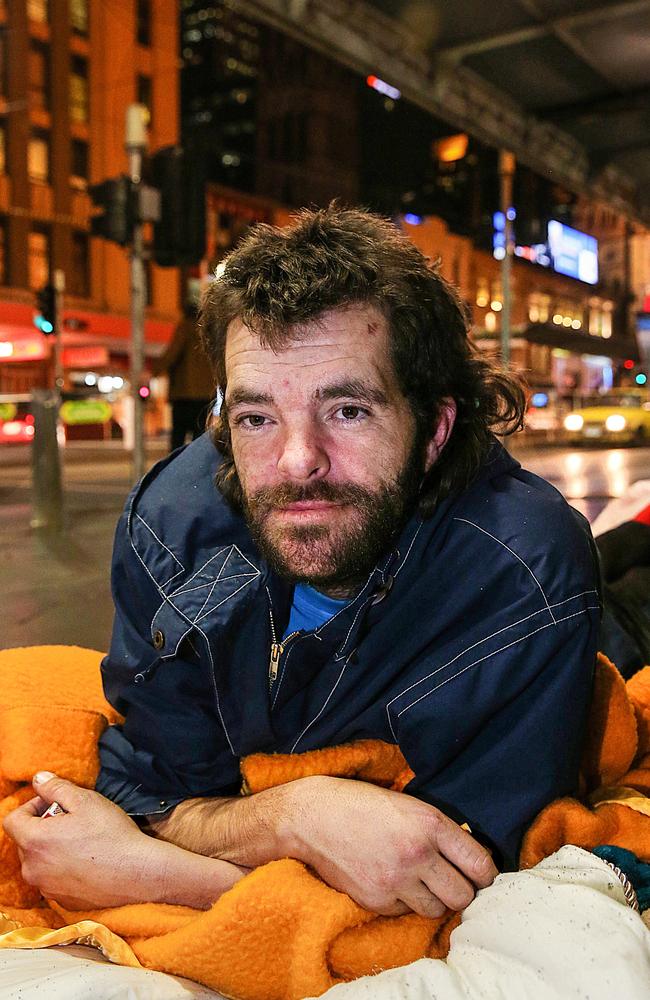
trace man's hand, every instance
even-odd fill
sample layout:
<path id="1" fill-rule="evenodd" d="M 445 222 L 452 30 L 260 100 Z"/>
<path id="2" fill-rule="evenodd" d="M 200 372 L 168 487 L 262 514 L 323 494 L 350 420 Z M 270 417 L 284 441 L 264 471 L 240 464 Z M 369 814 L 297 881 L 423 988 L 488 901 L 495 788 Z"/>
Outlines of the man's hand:
<path id="1" fill-rule="evenodd" d="M 89 909 L 148 901 L 173 902 L 196 906 L 208 906 L 245 873 L 244 869 L 223 862 L 197 857 L 170 844 L 155 841 L 144 835 L 122 809 L 99 794 L 43 771 L 33 779 L 36 796 L 8 815 L 4 821 L 4 829 L 16 842 L 21 860 L 23 877 L 29 884 L 37 886 L 46 898 L 53 898 L 68 909 Z M 65 812 L 43 818 L 43 812 L 55 801 Z"/>
<path id="2" fill-rule="evenodd" d="M 353 780 L 328 777 L 312 777 L 294 783 L 300 805 L 290 826 L 290 854 L 311 865 L 329 885 L 347 893 L 365 908 L 387 915 L 397 915 L 411 910 L 428 917 L 441 916 L 446 906 L 460 911 L 471 902 L 477 889 L 490 885 L 498 873 L 488 852 L 466 832 L 437 809 L 412 797 Z"/>
<path id="3" fill-rule="evenodd" d="M 490 885 L 497 873 L 488 852 L 459 826 L 435 808 L 412 797 L 355 780 L 316 776 L 296 780 L 243 798 L 189 800 L 177 806 L 168 817 L 151 822 L 156 836 L 193 851 L 250 867 L 289 855 L 310 865 L 331 886 L 345 892 L 366 908 L 389 916 L 413 910 L 424 916 L 438 917 L 446 906 L 461 910 L 473 899 L 476 889 Z"/>

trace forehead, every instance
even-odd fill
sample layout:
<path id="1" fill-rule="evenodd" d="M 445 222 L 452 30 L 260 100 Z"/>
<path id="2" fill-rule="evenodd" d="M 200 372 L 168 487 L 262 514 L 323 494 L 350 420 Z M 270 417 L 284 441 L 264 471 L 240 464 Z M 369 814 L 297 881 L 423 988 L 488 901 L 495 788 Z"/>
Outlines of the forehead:
<path id="1" fill-rule="evenodd" d="M 390 341 L 388 323 L 382 313 L 375 307 L 366 304 L 327 311 L 312 320 L 289 330 L 286 341 L 274 349 L 261 344 L 258 336 L 239 319 L 235 319 L 228 327 L 225 354 L 226 375 L 229 382 L 240 373 L 297 365 L 307 373 L 313 368 L 345 364 L 375 371 L 382 381 L 393 382 L 393 371 L 390 356 Z"/>

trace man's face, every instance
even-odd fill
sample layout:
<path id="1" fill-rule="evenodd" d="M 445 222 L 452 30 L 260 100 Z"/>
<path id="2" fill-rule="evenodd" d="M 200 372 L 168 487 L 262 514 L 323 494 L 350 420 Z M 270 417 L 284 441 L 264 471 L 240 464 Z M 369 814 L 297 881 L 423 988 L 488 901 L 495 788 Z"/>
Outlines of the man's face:
<path id="1" fill-rule="evenodd" d="M 226 408 L 235 466 L 242 487 L 245 515 L 260 549 L 275 570 L 292 581 L 304 581 L 333 596 L 347 596 L 363 581 L 412 509 L 424 471 L 433 463 L 453 423 L 453 406 L 443 409 L 443 418 L 428 441 L 416 441 L 416 422 L 398 385 L 389 354 L 389 337 L 386 319 L 372 306 L 356 306 L 330 311 L 296 331 L 296 338 L 276 353 L 262 346 L 256 336 L 238 319 L 229 326 L 226 345 Z"/>

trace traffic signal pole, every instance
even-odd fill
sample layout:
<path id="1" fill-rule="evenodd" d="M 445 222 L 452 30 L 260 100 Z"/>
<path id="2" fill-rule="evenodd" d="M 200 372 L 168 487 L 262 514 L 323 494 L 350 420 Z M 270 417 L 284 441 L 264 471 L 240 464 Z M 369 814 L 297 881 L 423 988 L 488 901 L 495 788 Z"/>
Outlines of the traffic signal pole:
<path id="1" fill-rule="evenodd" d="M 134 423 L 133 470 L 134 481 L 138 481 L 143 477 L 145 470 L 144 426 L 144 408 L 139 389 L 144 363 L 144 320 L 146 301 L 146 279 L 144 267 L 144 244 L 143 225 L 137 213 L 133 226 L 130 265 L 131 287 L 131 391 Z M 128 105 L 126 120 L 126 141 L 125 146 L 128 158 L 128 172 L 133 187 L 139 192 L 142 179 L 142 164 L 147 145 L 146 125 L 141 104 Z"/>
<path id="2" fill-rule="evenodd" d="M 499 153 L 499 165 L 501 210 L 505 217 L 505 253 L 501 261 L 502 307 L 500 316 L 501 326 L 501 359 L 502 367 L 507 370 L 510 364 L 511 314 L 511 271 L 514 246 L 512 216 L 513 202 L 513 182 L 515 170 L 515 157 L 511 152 L 502 149 Z"/>
<path id="3" fill-rule="evenodd" d="M 63 298 L 65 290 L 65 272 L 61 269 L 55 269 L 53 275 L 53 285 L 55 289 L 56 316 L 57 320 L 54 333 L 54 382 L 56 391 L 61 392 L 64 386 L 64 380 L 62 350 L 62 326 Z"/>
<path id="4" fill-rule="evenodd" d="M 52 342 L 51 355 L 52 363 L 52 386 L 46 389 L 35 389 L 32 394 L 32 409 L 34 420 L 34 433 L 31 452 L 32 462 L 32 514 L 30 525 L 33 529 L 52 535 L 59 533 L 63 527 L 63 496 L 60 457 L 58 439 L 58 418 L 63 386 L 62 345 L 61 341 L 63 298 L 65 287 L 65 273 L 57 268 L 53 273 L 51 282 L 39 292 L 39 306 L 42 310 L 40 330 Z"/>

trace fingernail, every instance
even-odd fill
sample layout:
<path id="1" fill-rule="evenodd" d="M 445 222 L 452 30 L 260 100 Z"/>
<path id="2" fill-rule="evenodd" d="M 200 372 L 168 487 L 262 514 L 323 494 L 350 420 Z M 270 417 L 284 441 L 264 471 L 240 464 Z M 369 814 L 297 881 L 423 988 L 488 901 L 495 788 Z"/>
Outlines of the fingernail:
<path id="1" fill-rule="evenodd" d="M 55 774 L 49 771 L 39 771 L 34 775 L 33 782 L 39 784 L 44 783 L 55 777 Z"/>

